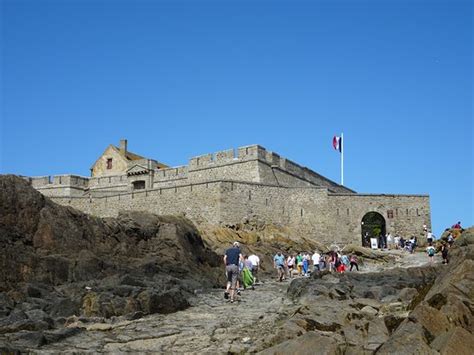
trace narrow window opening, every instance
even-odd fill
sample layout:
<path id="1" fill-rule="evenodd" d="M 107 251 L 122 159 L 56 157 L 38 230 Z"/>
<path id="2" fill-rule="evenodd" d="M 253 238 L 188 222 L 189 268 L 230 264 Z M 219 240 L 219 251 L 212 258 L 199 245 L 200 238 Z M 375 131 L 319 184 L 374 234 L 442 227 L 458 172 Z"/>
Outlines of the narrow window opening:
<path id="1" fill-rule="evenodd" d="M 107 161 L 107 169 L 112 169 L 112 158 L 108 158 Z"/>
<path id="2" fill-rule="evenodd" d="M 133 184 L 133 190 L 136 190 L 145 189 L 145 181 L 143 180 L 137 180 L 139 181 L 135 181 L 131 184 Z"/>

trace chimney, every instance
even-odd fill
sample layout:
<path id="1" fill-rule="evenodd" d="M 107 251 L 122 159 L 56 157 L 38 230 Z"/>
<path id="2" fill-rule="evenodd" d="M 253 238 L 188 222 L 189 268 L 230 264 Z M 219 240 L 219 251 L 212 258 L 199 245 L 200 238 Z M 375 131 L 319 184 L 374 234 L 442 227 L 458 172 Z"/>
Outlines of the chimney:
<path id="1" fill-rule="evenodd" d="M 124 157 L 127 153 L 127 140 L 125 139 L 121 139 L 120 142 L 120 152 Z"/>

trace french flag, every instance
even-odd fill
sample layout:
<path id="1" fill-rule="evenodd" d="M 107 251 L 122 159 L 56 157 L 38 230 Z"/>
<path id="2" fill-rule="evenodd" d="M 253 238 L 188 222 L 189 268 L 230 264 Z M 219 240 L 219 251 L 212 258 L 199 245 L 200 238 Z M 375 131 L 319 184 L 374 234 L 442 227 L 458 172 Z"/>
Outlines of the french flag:
<path id="1" fill-rule="evenodd" d="M 334 136 L 333 139 L 333 146 L 335 150 L 337 150 L 342 153 L 342 137 L 340 136 Z"/>

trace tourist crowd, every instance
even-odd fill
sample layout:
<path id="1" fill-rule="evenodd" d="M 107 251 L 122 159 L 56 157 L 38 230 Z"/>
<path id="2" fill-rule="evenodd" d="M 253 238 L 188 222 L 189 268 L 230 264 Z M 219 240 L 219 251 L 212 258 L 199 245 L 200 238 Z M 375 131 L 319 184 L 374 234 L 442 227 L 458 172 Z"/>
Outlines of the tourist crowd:
<path id="1" fill-rule="evenodd" d="M 348 268 L 351 272 L 354 267 L 359 271 L 358 259 L 355 254 L 348 255 L 337 251 L 330 251 L 326 253 L 322 253 L 316 251 L 312 254 L 307 252 L 291 253 L 287 256 L 285 256 L 279 251 L 273 258 L 274 267 L 278 272 L 278 280 L 281 281 L 287 277 L 291 278 L 295 276 L 309 276 L 311 272 L 327 270 L 331 272 L 335 272 L 344 273 Z"/>
<path id="2" fill-rule="evenodd" d="M 331 272 L 343 273 L 347 270 L 351 271 L 355 268 L 359 272 L 359 263 L 358 258 L 354 253 L 349 254 L 334 250 L 323 253 L 316 250 L 312 255 L 308 252 L 291 253 L 285 256 L 280 250 L 273 258 L 273 265 L 277 272 L 277 278 L 280 282 L 287 278 L 292 278 L 296 276 L 307 277 L 313 272 L 327 270 Z M 236 295 L 240 294 L 240 289 L 253 288 L 257 280 L 258 271 L 261 265 L 261 259 L 256 255 L 242 255 L 239 242 L 234 242 L 231 248 L 227 249 L 224 256 L 224 262 L 226 270 L 227 284 L 224 297 L 233 303 Z M 441 252 L 443 264 L 449 264 L 448 252 L 454 241 L 462 230 L 460 221 L 452 227 L 447 236 L 442 240 L 437 241 L 434 235 L 428 229 L 424 228 L 426 239 L 426 252 L 430 262 L 434 262 L 434 257 L 437 252 Z M 377 238 L 376 247 L 380 249 L 400 249 L 413 253 L 418 244 L 416 236 L 406 239 L 397 235 L 393 236 L 389 233 Z"/>
<path id="3" fill-rule="evenodd" d="M 286 256 L 280 251 L 273 258 L 273 265 L 278 273 L 278 280 L 282 281 L 286 278 L 292 278 L 296 276 L 300 276 L 307 277 L 312 272 L 327 270 L 331 272 L 337 272 L 342 273 L 348 270 L 352 271 L 354 268 L 359 271 L 359 263 L 356 254 L 349 255 L 335 251 L 330 251 L 326 253 L 322 253 L 316 251 L 311 255 L 307 252 L 294 253 Z M 254 254 L 248 256 L 241 253 L 239 242 L 234 242 L 231 248 L 227 249 L 224 256 L 224 262 L 226 270 L 227 284 L 224 294 L 225 299 L 229 299 L 232 304 L 235 300 L 236 295 L 240 295 L 241 288 L 245 289 L 249 288 L 253 289 L 256 282 L 259 268 L 261 264 L 260 258 Z"/>

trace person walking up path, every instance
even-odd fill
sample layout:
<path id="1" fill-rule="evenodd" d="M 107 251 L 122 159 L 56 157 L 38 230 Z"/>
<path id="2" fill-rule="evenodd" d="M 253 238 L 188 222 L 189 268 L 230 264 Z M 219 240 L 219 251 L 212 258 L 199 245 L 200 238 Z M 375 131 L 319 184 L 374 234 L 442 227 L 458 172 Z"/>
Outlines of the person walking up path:
<path id="1" fill-rule="evenodd" d="M 449 248 L 447 244 L 445 243 L 443 243 L 441 247 L 442 259 L 443 259 L 442 264 L 443 264 L 447 265 L 449 262 L 448 254 L 449 250 Z"/>
<path id="2" fill-rule="evenodd" d="M 352 254 L 350 258 L 350 270 L 351 272 L 354 266 L 355 266 L 357 270 L 358 271 L 359 271 L 358 260 L 356 255 Z"/>
<path id="3" fill-rule="evenodd" d="M 303 260 L 303 256 L 302 256 L 301 252 L 297 254 L 295 260 L 296 260 L 296 264 L 298 275 L 302 275 Z"/>
<path id="4" fill-rule="evenodd" d="M 255 284 L 257 281 L 257 276 L 260 265 L 260 259 L 257 255 L 253 254 L 249 256 L 248 259 L 252 264 L 252 269 L 251 269 Z"/>
<path id="5" fill-rule="evenodd" d="M 427 254 L 429 258 L 429 262 L 432 263 L 433 263 L 434 259 L 434 257 L 436 250 L 432 244 L 430 243 L 428 247 L 426 249 Z"/>
<path id="6" fill-rule="evenodd" d="M 312 260 L 313 266 L 313 270 L 311 271 L 315 272 L 320 270 L 319 261 L 320 263 L 320 253 L 319 255 L 318 251 L 315 251 L 311 258 Z"/>
<path id="7" fill-rule="evenodd" d="M 289 278 L 291 279 L 293 277 L 293 273 L 295 265 L 295 256 L 293 255 L 289 255 L 287 259 L 287 263 Z"/>
<path id="8" fill-rule="evenodd" d="M 226 268 L 227 280 L 227 286 L 224 295 L 225 298 L 228 299 L 230 293 L 230 302 L 233 303 L 235 299 L 234 297 L 235 295 L 237 280 L 239 276 L 239 262 L 244 261 L 240 250 L 240 246 L 238 242 L 234 242 L 232 247 L 226 250 L 224 257 L 224 263 Z"/>
<path id="9" fill-rule="evenodd" d="M 274 266 L 277 270 L 278 274 L 278 280 L 281 282 L 283 280 L 285 271 L 285 258 L 281 252 L 279 251 L 274 257 Z"/>

